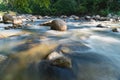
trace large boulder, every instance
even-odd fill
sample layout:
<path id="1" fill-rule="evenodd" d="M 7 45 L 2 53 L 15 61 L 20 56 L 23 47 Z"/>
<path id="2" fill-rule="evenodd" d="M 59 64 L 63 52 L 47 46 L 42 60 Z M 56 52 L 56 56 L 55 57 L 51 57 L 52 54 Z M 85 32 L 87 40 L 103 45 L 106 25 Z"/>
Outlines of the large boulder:
<path id="1" fill-rule="evenodd" d="M 58 20 L 54 20 L 47 22 L 46 22 L 42 24 L 39 25 L 46 26 L 50 26 L 51 27 L 51 31 L 52 30 L 65 31 L 67 30 L 67 27 L 66 22 L 60 19 L 56 19 Z"/>
<path id="2" fill-rule="evenodd" d="M 12 15 L 6 13 L 6 14 L 3 15 L 3 22 L 6 23 L 12 23 L 13 19 L 14 19 Z"/>

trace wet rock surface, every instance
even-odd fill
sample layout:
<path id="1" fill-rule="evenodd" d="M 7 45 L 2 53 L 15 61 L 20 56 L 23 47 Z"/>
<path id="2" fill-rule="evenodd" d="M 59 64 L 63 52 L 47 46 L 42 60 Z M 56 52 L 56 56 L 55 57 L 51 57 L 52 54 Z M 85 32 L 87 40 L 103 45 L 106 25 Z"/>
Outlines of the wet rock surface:
<path id="1" fill-rule="evenodd" d="M 63 20 L 57 19 L 58 20 L 53 20 L 39 25 L 48 26 L 50 26 L 51 30 L 64 31 L 68 30 L 67 29 L 66 21 L 65 23 Z"/>
<path id="2" fill-rule="evenodd" d="M 3 15 L 3 22 L 6 23 L 12 23 L 13 17 L 12 15 L 6 13 L 6 14 Z"/>
<path id="3" fill-rule="evenodd" d="M 113 28 L 112 31 L 114 32 L 118 32 L 120 31 L 116 28 Z"/>
<path id="4" fill-rule="evenodd" d="M 99 24 L 95 27 L 102 28 L 107 28 L 109 27 L 102 24 Z"/>
<path id="5" fill-rule="evenodd" d="M 47 58 L 49 60 L 51 64 L 51 65 L 63 68 L 69 68 L 67 69 L 72 68 L 72 64 L 70 59 L 66 57 L 61 53 L 55 52 L 53 52 L 49 54 Z"/>

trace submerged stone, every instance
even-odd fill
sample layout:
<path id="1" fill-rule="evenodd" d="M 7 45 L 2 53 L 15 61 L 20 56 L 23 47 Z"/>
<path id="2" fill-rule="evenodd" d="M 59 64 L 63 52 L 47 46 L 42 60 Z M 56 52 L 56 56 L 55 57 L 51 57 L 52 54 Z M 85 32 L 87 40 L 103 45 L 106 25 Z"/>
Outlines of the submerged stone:
<path id="1" fill-rule="evenodd" d="M 68 44 L 62 44 L 58 46 L 56 50 L 59 52 L 67 53 L 80 52 L 86 52 L 90 50 L 91 49 L 90 46 L 87 45 L 83 43 L 70 43 Z"/>
<path id="2" fill-rule="evenodd" d="M 113 28 L 112 31 L 115 32 L 119 32 L 117 28 Z"/>
<path id="3" fill-rule="evenodd" d="M 51 64 L 51 65 L 63 68 L 72 68 L 72 65 L 71 60 L 61 53 L 56 52 L 52 52 L 52 53 L 47 56 L 49 57 L 47 57 Z"/>

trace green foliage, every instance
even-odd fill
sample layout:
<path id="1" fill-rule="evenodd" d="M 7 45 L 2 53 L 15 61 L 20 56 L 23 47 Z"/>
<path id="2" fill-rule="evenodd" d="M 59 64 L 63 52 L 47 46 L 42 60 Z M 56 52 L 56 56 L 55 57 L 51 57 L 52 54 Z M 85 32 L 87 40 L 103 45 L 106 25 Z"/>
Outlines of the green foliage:
<path id="1" fill-rule="evenodd" d="M 47 8 L 48 8 L 50 4 L 50 1 L 48 0 L 9 0 L 8 4 L 9 8 L 11 5 L 11 9 L 16 11 L 20 13 L 39 13 L 40 12 L 40 8 L 44 7 Z"/>
<path id="2" fill-rule="evenodd" d="M 118 15 L 120 16 L 120 11 L 118 11 L 117 14 Z"/>
<path id="3" fill-rule="evenodd" d="M 104 10 L 105 9 L 101 10 L 100 9 L 99 14 L 105 16 L 110 13 L 109 10 L 106 9 Z"/>
<path id="4" fill-rule="evenodd" d="M 80 14 L 86 14 L 87 10 L 87 7 L 82 5 L 79 5 L 77 9 L 77 13 Z"/>
<path id="5" fill-rule="evenodd" d="M 5 11 L 9 9 L 5 3 L 4 1 L 6 0 L 0 0 L 0 11 Z"/>
<path id="6" fill-rule="evenodd" d="M 0 0 L 0 5 L 3 1 L 4 0 Z"/>
<path id="7" fill-rule="evenodd" d="M 54 5 L 55 10 L 56 8 L 56 13 L 59 14 L 63 14 L 66 13 L 64 14 L 74 13 L 76 10 L 77 5 L 75 1 L 76 0 L 58 0 Z"/>
<path id="8" fill-rule="evenodd" d="M 6 7 L 4 4 L 0 4 L 0 10 L 4 10 Z"/>
<path id="9" fill-rule="evenodd" d="M 86 14 L 90 15 L 94 14 L 107 15 L 107 14 L 112 12 L 113 13 L 118 13 L 119 15 L 120 11 L 120 0 L 0 0 L 0 10 L 3 11 L 11 10 L 21 13 L 30 13 L 34 14 L 49 15 L 59 15 L 63 14 L 68 15 L 75 14 L 79 15 L 81 14 L 85 15 Z"/>

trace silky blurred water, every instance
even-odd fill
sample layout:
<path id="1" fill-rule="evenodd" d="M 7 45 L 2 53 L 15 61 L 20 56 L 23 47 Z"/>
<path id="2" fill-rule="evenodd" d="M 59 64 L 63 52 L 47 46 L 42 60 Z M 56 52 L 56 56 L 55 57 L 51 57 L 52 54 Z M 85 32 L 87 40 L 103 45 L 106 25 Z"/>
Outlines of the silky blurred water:
<path id="1" fill-rule="evenodd" d="M 5 30 L 2 28 L 8 25 L 0 24 L 0 35 L 7 36 L 4 38 L 3 36 L 0 40 L 0 55 L 1 55 L 9 57 L 1 62 L 0 63 L 0 80 L 68 80 L 116 80 L 120 80 L 120 50 L 120 33 L 113 32 L 112 33 L 111 28 L 97 28 L 96 25 L 102 22 L 82 22 L 67 20 L 68 30 L 69 31 L 62 32 L 58 31 L 50 30 L 50 28 L 46 26 L 39 26 L 37 25 L 48 20 L 38 20 L 34 22 L 27 22 L 31 24 L 31 26 L 27 27 L 22 28 L 24 29 L 17 29 Z M 45 62 L 44 63 L 44 58 L 52 51 L 57 50 L 55 49 L 60 46 L 60 47 L 61 48 L 57 51 L 62 50 L 62 52 L 72 60 L 72 69 L 66 69 L 54 66 L 49 65 L 49 63 Z M 120 27 L 120 23 L 110 23 L 104 22 L 104 24 L 105 24 L 112 27 Z"/>

